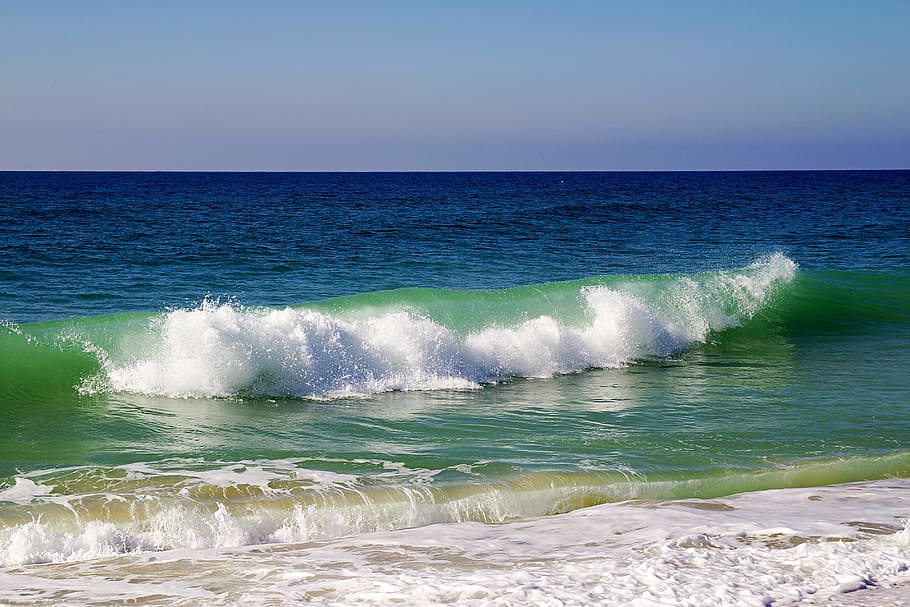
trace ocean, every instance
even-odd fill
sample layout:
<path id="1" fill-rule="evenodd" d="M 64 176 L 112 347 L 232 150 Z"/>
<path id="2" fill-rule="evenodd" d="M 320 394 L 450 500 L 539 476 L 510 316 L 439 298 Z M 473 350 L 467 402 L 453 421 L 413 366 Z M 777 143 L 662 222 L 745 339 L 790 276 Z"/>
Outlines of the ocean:
<path id="1" fill-rule="evenodd" d="M 795 605 L 910 576 L 910 171 L 622 173 L 0 173 L 0 604 L 5 605 L 717 605 Z"/>

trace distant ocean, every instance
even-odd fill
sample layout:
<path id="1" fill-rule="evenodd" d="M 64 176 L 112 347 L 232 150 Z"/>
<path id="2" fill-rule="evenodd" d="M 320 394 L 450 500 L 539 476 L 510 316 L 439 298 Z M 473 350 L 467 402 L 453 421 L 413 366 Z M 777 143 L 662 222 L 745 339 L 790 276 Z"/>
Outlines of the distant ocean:
<path id="1" fill-rule="evenodd" d="M 787 605 L 910 576 L 910 171 L 704 173 L 0 173 L 0 604 L 5 605 L 499 605 Z"/>

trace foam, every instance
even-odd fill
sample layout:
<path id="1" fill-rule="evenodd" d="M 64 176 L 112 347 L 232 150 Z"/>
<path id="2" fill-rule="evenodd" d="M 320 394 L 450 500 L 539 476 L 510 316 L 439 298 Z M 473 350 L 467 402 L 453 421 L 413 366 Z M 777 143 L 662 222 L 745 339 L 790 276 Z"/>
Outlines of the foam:
<path id="1" fill-rule="evenodd" d="M 52 492 L 52 487 L 36 483 L 29 478 L 21 477 L 17 477 L 14 485 L 0 491 L 0 502 L 10 502 L 18 504 L 29 504 L 36 498 L 47 495 Z"/>
<path id="2" fill-rule="evenodd" d="M 155 464 L 129 464 L 116 469 L 86 468 L 63 472 L 37 471 L 16 479 L 16 485 L 0 493 L 0 503 L 7 526 L 0 528 L 0 565 L 10 566 L 79 561 L 117 554 L 190 548 L 195 549 L 331 539 L 364 533 L 471 520 L 502 522 L 551 512 L 555 503 L 591 489 L 587 484 L 604 479 L 596 474 L 589 478 L 523 477 L 515 483 L 500 482 L 444 487 L 432 485 L 439 470 L 411 469 L 393 461 L 353 460 L 382 472 L 362 476 L 302 468 L 291 460 L 246 461 L 217 466 L 187 459 Z"/>
<path id="3" fill-rule="evenodd" d="M 68 605 L 85 605 L 116 594 L 125 579 L 141 584 L 142 596 L 157 596 L 163 604 L 201 605 L 224 604 L 319 604 L 512 605 L 598 604 L 625 605 L 789 605 L 910 578 L 910 528 L 904 519 L 910 510 L 910 480 L 891 480 L 829 487 L 758 492 L 719 499 L 607 504 L 566 514 L 495 526 L 468 522 L 363 534 L 320 543 L 280 544 L 136 554 L 70 564 L 65 569 L 36 565 L 17 573 L 0 572 L 0 600 L 24 596 L 49 600 L 64 591 Z M 117 540 L 100 527 L 96 536 L 111 544 Z"/>
<path id="4" fill-rule="evenodd" d="M 440 470 L 409 468 L 397 462 L 378 460 L 324 460 L 359 465 L 360 473 L 343 473 L 311 469 L 319 464 L 313 460 L 261 460 L 216 464 L 184 459 L 147 464 L 131 464 L 113 469 L 95 468 L 30 473 L 0 495 L 4 527 L 0 529 L 0 566 L 15 566 L 52 562 L 74 562 L 124 553 L 323 541 L 384 531 L 472 522 L 505 523 L 582 509 L 597 504 L 630 500 L 658 504 L 672 497 L 690 495 L 725 495 L 745 487 L 803 486 L 815 476 L 857 478 L 886 477 L 905 467 L 906 453 L 877 460 L 864 459 L 853 462 L 820 462 L 796 469 L 705 479 L 651 481 L 630 471 L 536 472 L 505 478 L 472 478 L 470 483 L 437 482 Z M 692 500 L 686 503 L 706 511 L 726 509 L 724 500 Z M 833 525 L 814 531 L 823 535 L 839 534 L 843 526 Z M 857 502 L 850 490 L 842 490 L 844 504 Z M 760 514 L 767 519 L 777 518 L 773 504 Z M 864 520 L 861 508 L 848 513 L 859 518 L 841 520 Z M 638 521 L 645 527 L 659 524 L 659 515 L 652 522 Z M 799 509 L 791 513 L 804 526 Z M 787 534 L 788 522 L 777 525 Z"/>
<path id="5" fill-rule="evenodd" d="M 85 380 L 84 391 L 110 390 L 176 397 L 223 397 L 241 395 L 333 398 L 399 390 L 468 389 L 513 377 L 545 377 L 597 367 L 620 367 L 644 358 L 670 356 L 706 339 L 710 332 L 732 327 L 751 317 L 765 304 L 778 285 L 794 279 L 796 264 L 779 253 L 742 270 L 689 277 L 672 277 L 656 282 L 628 282 L 611 287 L 595 286 L 581 288 L 576 295 L 587 311 L 587 321 L 573 326 L 548 314 L 504 326 L 491 317 L 467 331 L 445 325 L 410 307 L 347 319 L 314 310 L 250 309 L 208 301 L 194 309 L 172 311 L 154 321 L 146 335 L 126 337 L 117 352 L 95 352 L 103 368 L 103 377 Z"/>

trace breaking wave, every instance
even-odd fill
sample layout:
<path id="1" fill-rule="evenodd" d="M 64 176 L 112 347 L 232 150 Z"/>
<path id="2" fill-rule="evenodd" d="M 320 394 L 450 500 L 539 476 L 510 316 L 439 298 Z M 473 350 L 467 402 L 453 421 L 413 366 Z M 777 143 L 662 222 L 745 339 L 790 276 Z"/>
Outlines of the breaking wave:
<path id="1" fill-rule="evenodd" d="M 327 398 L 401 390 L 467 389 L 513 377 L 545 377 L 593 368 L 620 367 L 641 359 L 672 356 L 706 339 L 710 333 L 739 325 L 762 309 L 778 286 L 794 279 L 797 264 L 780 253 L 740 270 L 697 275 L 666 276 L 560 283 L 492 292 L 453 292 L 411 289 L 302 308 L 244 308 L 233 304 L 208 301 L 193 309 L 179 309 L 151 319 L 141 335 L 125 334 L 111 350 L 95 347 L 102 371 L 82 385 L 86 391 L 123 391 L 175 397 L 220 397 L 238 395 Z"/>

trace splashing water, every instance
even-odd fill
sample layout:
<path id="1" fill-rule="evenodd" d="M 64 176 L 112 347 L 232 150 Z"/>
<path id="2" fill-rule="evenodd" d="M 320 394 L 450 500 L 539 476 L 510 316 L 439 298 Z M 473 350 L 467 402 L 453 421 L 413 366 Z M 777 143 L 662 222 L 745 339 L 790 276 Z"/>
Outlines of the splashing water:
<path id="1" fill-rule="evenodd" d="M 545 377 L 597 367 L 619 367 L 643 358 L 672 356 L 705 339 L 710 332 L 726 329 L 752 317 L 769 300 L 776 286 L 793 280 L 797 265 L 780 253 L 741 270 L 694 276 L 660 277 L 656 280 L 576 287 L 574 306 L 581 308 L 582 321 L 573 323 L 546 314 L 508 325 L 488 313 L 466 327 L 447 326 L 406 302 L 393 309 L 347 319 L 311 309 L 251 309 L 208 301 L 193 310 L 175 310 L 153 321 L 149 331 L 153 338 L 141 351 L 126 357 L 107 354 L 102 360 L 109 390 L 184 397 L 227 396 L 238 394 L 309 397 L 333 397 L 399 390 L 466 389 L 511 377 Z"/>

